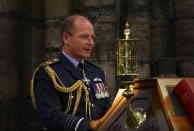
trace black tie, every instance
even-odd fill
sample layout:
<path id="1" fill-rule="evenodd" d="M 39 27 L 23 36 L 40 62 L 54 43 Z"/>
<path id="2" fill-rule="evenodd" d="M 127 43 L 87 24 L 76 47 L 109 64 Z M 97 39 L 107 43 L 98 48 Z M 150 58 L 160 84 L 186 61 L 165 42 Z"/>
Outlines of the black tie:
<path id="1" fill-rule="evenodd" d="M 83 73 L 83 64 L 81 63 L 79 63 L 77 67 L 78 70 L 82 73 Z"/>

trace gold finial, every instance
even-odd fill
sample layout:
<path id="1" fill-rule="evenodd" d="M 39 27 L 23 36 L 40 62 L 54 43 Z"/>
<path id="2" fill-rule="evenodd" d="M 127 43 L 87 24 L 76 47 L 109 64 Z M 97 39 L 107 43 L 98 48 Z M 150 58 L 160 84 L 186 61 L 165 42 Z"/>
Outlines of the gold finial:
<path id="1" fill-rule="evenodd" d="M 129 34 L 130 36 L 131 30 L 130 32 L 128 21 L 127 21 L 125 25 L 124 33 L 125 35 L 125 39 L 128 40 L 130 39 Z"/>

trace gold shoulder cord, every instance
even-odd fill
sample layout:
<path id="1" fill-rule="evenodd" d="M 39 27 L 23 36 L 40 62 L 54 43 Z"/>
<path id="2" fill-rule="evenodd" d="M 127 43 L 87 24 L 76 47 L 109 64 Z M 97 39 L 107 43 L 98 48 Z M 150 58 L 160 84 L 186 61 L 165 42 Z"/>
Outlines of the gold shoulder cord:
<path id="1" fill-rule="evenodd" d="M 73 91 L 77 90 L 77 94 L 76 101 L 74 106 L 73 113 L 71 114 L 75 115 L 76 112 L 79 105 L 82 93 L 82 88 L 85 92 L 85 96 L 86 108 L 86 119 L 88 114 L 87 110 L 89 107 L 89 117 L 91 120 L 91 103 L 89 99 L 89 94 L 87 88 L 84 83 L 80 80 L 79 80 L 74 84 L 70 87 L 65 87 L 53 69 L 48 66 L 44 67 L 44 68 L 51 78 L 54 85 L 54 88 L 61 92 L 65 93 L 69 93 L 68 105 L 67 108 L 64 113 L 65 113 L 65 114 L 69 112 L 71 106 L 72 100 L 72 96 L 73 98 L 72 93 Z M 31 79 L 30 91 L 31 99 L 32 97 L 32 102 L 36 110 L 37 110 L 35 101 L 34 92 L 34 79 L 36 72 L 40 69 L 38 68 L 40 67 L 36 68 L 33 74 L 32 81 Z M 56 82 L 56 78 L 59 81 L 62 86 L 61 86 Z"/>
<path id="2" fill-rule="evenodd" d="M 41 67 L 37 67 L 39 68 L 36 68 L 32 76 L 30 87 L 30 94 L 34 108 L 37 110 L 35 102 L 34 91 L 34 78 L 36 73 L 39 69 Z"/>

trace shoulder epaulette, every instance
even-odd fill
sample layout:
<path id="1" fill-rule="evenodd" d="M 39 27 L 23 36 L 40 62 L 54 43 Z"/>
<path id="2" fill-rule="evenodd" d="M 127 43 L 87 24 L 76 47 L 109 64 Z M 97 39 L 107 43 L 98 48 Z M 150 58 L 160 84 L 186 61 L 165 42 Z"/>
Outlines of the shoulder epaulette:
<path id="1" fill-rule="evenodd" d="M 51 59 L 38 65 L 38 66 L 34 71 L 31 81 L 30 88 L 30 93 L 32 101 L 33 104 L 36 110 L 37 110 L 36 107 L 35 99 L 34 94 L 34 81 L 35 75 L 41 66 L 42 67 L 46 67 L 51 64 L 59 62 L 59 59 L 57 58 L 53 58 L 55 59 Z"/>
<path id="2" fill-rule="evenodd" d="M 101 69 L 102 71 L 103 69 L 103 68 L 87 60 L 85 60 L 86 62 L 96 67 Z"/>
<path id="3" fill-rule="evenodd" d="M 54 58 L 52 59 L 51 59 L 38 65 L 38 67 L 44 67 L 49 65 L 52 64 L 59 62 L 59 58 Z"/>

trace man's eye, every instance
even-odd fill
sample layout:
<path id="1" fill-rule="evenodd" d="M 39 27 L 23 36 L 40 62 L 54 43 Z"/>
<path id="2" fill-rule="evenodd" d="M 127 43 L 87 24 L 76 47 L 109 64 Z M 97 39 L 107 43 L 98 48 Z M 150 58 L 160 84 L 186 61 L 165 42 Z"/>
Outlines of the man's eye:
<path id="1" fill-rule="evenodd" d="M 89 39 L 90 36 L 81 36 L 82 39 Z"/>
<path id="2" fill-rule="evenodd" d="M 79 36 L 82 40 L 94 40 L 94 36 L 86 35 L 83 35 Z"/>

